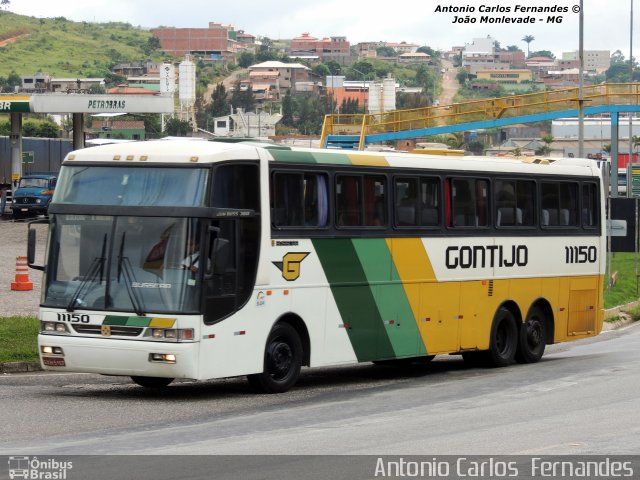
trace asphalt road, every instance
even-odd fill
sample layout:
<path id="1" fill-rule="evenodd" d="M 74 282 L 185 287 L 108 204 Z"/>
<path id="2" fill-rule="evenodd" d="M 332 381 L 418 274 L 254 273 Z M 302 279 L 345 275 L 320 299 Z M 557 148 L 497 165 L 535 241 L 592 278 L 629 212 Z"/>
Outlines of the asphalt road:
<path id="1" fill-rule="evenodd" d="M 552 346 L 539 364 L 492 370 L 467 368 L 459 357 L 437 357 L 430 365 L 401 369 L 368 365 L 306 370 L 297 388 L 283 395 L 254 395 L 241 378 L 198 383 L 178 382 L 162 393 L 145 390 L 125 379 L 84 374 L 31 373 L 0 376 L 0 455 L 138 454 L 151 455 L 186 454 L 385 454 L 389 455 L 500 454 L 637 454 L 640 450 L 640 418 L 638 411 L 640 392 L 640 324 L 584 341 Z"/>

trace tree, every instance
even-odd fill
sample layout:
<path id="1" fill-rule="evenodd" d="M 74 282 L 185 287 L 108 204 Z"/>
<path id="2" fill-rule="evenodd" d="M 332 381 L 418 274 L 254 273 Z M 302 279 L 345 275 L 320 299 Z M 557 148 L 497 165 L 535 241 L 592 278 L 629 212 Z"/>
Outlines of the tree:
<path id="1" fill-rule="evenodd" d="M 435 50 L 432 48 L 428 46 L 422 46 L 417 49 L 418 54 L 419 53 L 425 53 L 431 56 L 432 59 L 437 59 L 441 58 L 441 53 L 439 50 Z"/>
<path id="2" fill-rule="evenodd" d="M 0 7 L 8 10 L 8 9 L 10 5 L 10 0 L 1 0 L 0 3 Z"/>
<path id="3" fill-rule="evenodd" d="M 252 111 L 256 103 L 256 99 L 250 84 L 245 90 L 241 89 L 239 80 L 235 85 L 231 98 L 231 104 L 235 109 L 240 108 L 244 109 L 244 111 Z"/>
<path id="4" fill-rule="evenodd" d="M 92 94 L 105 94 L 106 92 L 105 88 L 101 85 L 96 84 L 92 84 L 89 88 L 89 93 Z"/>
<path id="5" fill-rule="evenodd" d="M 157 50 L 161 50 L 161 43 L 159 38 L 154 35 L 150 36 L 152 37 L 149 37 L 146 43 L 143 47 L 143 51 L 148 55 L 152 54 L 153 52 Z"/>
<path id="6" fill-rule="evenodd" d="M 632 139 L 633 148 L 635 148 L 637 153 L 637 150 L 640 145 L 640 136 L 636 135 L 634 135 L 633 134 Z"/>
<path id="7" fill-rule="evenodd" d="M 346 80 L 371 80 L 375 78 L 375 67 L 371 62 L 367 61 L 360 61 L 353 64 L 353 66 L 348 69 L 346 73 Z"/>
<path id="8" fill-rule="evenodd" d="M 294 107 L 292 97 L 288 91 L 283 98 L 282 103 L 282 114 L 283 116 L 281 122 L 283 125 L 291 127 L 294 123 Z"/>
<path id="9" fill-rule="evenodd" d="M 459 84 L 463 85 L 467 80 L 469 78 L 469 74 L 465 68 L 460 68 L 456 74 L 456 78 Z"/>
<path id="10" fill-rule="evenodd" d="M 13 70 L 7 77 L 0 77 L 0 91 L 5 91 L 9 92 L 13 91 L 16 86 L 20 86 L 22 83 L 21 77 Z"/>
<path id="11" fill-rule="evenodd" d="M 527 43 L 527 57 L 531 56 L 529 55 L 530 43 L 535 40 L 535 37 L 532 35 L 525 35 L 521 40 Z"/>
<path id="12" fill-rule="evenodd" d="M 172 136 L 178 136 L 185 137 L 191 129 L 191 125 L 188 121 L 184 121 L 177 118 L 171 118 L 166 121 L 165 127 L 165 131 L 167 135 Z"/>
<path id="13" fill-rule="evenodd" d="M 555 56 L 551 51 L 547 50 L 542 50 L 531 53 L 530 58 L 537 57 L 546 57 L 550 59 L 555 59 Z"/>
<path id="14" fill-rule="evenodd" d="M 545 145 L 539 148 L 535 151 L 536 155 L 548 156 L 551 152 L 551 146 L 550 146 L 553 142 L 554 141 L 554 137 L 552 135 L 548 134 L 541 138 Z"/>
<path id="15" fill-rule="evenodd" d="M 342 67 L 339 63 L 334 60 L 332 60 L 326 63 L 326 64 L 331 74 L 332 75 L 340 75 L 342 71 Z"/>
<path id="16" fill-rule="evenodd" d="M 253 53 L 249 52 L 241 52 L 238 58 L 238 65 L 243 68 L 247 68 L 252 65 L 256 63 L 256 57 Z"/>
<path id="17" fill-rule="evenodd" d="M 213 117 L 220 117 L 226 115 L 230 112 L 229 104 L 227 98 L 227 93 L 225 88 L 222 83 L 218 83 L 214 89 L 211 96 L 212 101 L 208 108 L 208 114 Z"/>
<path id="18" fill-rule="evenodd" d="M 611 59 L 611 64 L 623 63 L 625 62 L 625 58 L 621 51 L 620 50 L 616 50 L 615 52 L 611 54 L 610 61 Z"/>
<path id="19" fill-rule="evenodd" d="M 313 73 L 319 77 L 323 78 L 329 75 L 331 75 L 331 72 L 328 66 L 322 63 L 320 63 L 312 68 Z"/>
<path id="20" fill-rule="evenodd" d="M 280 57 L 278 53 L 274 51 L 270 50 L 263 50 L 261 49 L 260 51 L 256 53 L 255 57 L 257 62 L 262 62 L 280 60 Z"/>
<path id="21" fill-rule="evenodd" d="M 482 155 L 484 151 L 485 147 L 484 143 L 480 141 L 476 140 L 474 141 L 468 142 L 467 147 L 469 151 L 470 151 L 476 155 Z"/>
<path id="22" fill-rule="evenodd" d="M 380 57 L 396 57 L 397 53 L 395 49 L 391 47 L 387 46 L 383 46 L 376 49 L 376 55 Z"/>

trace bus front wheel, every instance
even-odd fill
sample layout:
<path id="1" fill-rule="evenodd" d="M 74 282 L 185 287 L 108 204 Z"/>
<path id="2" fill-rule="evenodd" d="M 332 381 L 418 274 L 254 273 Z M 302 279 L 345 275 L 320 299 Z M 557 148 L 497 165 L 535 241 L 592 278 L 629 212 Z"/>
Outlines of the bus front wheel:
<path id="1" fill-rule="evenodd" d="M 169 385 L 174 379 L 172 378 L 155 377 L 137 376 L 132 376 L 131 379 L 137 384 L 143 387 L 150 388 L 163 388 Z"/>
<path id="2" fill-rule="evenodd" d="M 543 313 L 538 307 L 533 307 L 528 314 L 526 319 L 520 328 L 518 343 L 518 347 L 515 358 L 520 363 L 534 363 L 540 360 L 543 355 L 546 345 L 546 331 L 545 318 Z"/>
<path id="3" fill-rule="evenodd" d="M 303 349 L 301 340 L 295 328 L 286 323 L 277 323 L 269 335 L 266 345 L 264 356 L 263 372 L 246 376 L 252 388 L 265 393 L 282 393 L 290 389 L 298 380 L 301 368 L 303 356 Z"/>
<path id="4" fill-rule="evenodd" d="M 487 365 L 493 367 L 503 367 L 511 364 L 514 360 L 518 345 L 518 331 L 516 321 L 513 315 L 508 309 L 501 307 L 495 314 L 491 330 L 489 350 L 482 352 Z"/>

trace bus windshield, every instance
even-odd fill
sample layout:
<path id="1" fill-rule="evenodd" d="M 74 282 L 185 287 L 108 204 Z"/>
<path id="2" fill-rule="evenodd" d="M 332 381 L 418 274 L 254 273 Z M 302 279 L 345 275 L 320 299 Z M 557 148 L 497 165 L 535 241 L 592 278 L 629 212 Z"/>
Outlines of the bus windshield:
<path id="1" fill-rule="evenodd" d="M 59 204 L 146 206 L 204 206 L 206 199 L 206 181 L 208 177 L 208 170 L 203 168 L 131 167 L 71 166 L 64 165 L 61 170 L 60 179 L 52 202 Z"/>
<path id="2" fill-rule="evenodd" d="M 46 285 L 43 291 L 43 305 L 53 307 L 63 307 L 69 310 L 84 309 L 131 311 L 143 316 L 146 312 L 187 313 L 197 313 L 199 309 L 199 292 L 202 273 L 198 267 L 198 255 L 199 235 L 198 220 L 185 218 L 127 217 L 58 214 L 51 217 L 51 231 Z"/>

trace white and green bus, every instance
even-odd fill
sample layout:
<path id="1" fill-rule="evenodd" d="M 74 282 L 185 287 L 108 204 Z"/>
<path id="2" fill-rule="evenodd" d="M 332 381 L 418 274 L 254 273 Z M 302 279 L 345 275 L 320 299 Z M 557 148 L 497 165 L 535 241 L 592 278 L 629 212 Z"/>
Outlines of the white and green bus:
<path id="1" fill-rule="evenodd" d="M 266 392 L 284 392 L 295 384 L 302 366 L 425 361 L 442 354 L 462 354 L 465 360 L 498 366 L 539 361 L 547 345 L 597 335 L 602 328 L 605 257 L 604 199 L 600 170 L 591 160 L 431 156 L 400 153 L 370 153 L 288 148 L 265 144 L 177 140 L 123 143 L 74 151 L 65 158 L 49 213 L 49 231 L 45 265 L 34 265 L 35 229 L 29 227 L 29 265 L 44 270 L 40 314 L 39 350 L 43 369 L 128 376 L 142 386 L 163 387 L 178 377 L 199 380 L 246 375 L 254 386 Z"/>

